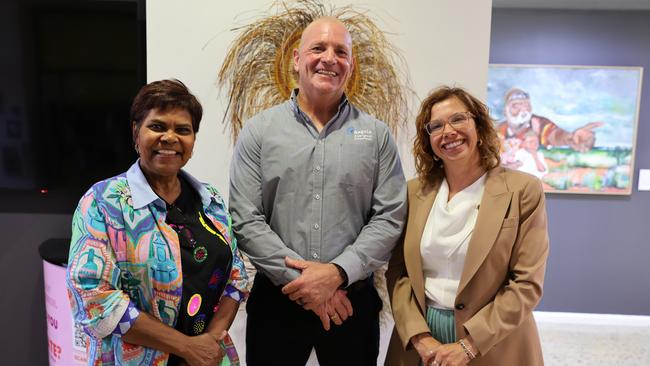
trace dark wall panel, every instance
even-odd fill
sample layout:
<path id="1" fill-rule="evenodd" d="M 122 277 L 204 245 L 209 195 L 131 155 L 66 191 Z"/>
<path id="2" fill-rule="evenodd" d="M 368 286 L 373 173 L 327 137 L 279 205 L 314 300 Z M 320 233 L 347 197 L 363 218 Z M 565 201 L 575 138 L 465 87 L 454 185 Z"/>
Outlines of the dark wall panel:
<path id="1" fill-rule="evenodd" d="M 492 19 L 490 63 L 620 66 L 643 66 L 644 74 L 635 159 L 634 186 L 632 195 L 623 197 L 546 194 L 551 248 L 547 272 L 544 297 L 538 309 L 548 311 L 633 314 L 650 315 L 650 192 L 637 191 L 638 168 L 650 168 L 650 23 L 650 11 L 574 11 L 494 9 Z"/>

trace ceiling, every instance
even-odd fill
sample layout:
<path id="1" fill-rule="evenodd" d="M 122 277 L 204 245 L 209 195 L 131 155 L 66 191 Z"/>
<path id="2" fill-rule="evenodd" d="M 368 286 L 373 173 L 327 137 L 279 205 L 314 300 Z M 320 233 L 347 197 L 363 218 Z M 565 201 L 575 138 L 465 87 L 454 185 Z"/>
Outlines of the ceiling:
<path id="1" fill-rule="evenodd" d="M 569 9 L 592 10 L 650 10 L 650 0 L 493 0 L 493 7 L 498 8 L 526 8 L 549 9 Z"/>

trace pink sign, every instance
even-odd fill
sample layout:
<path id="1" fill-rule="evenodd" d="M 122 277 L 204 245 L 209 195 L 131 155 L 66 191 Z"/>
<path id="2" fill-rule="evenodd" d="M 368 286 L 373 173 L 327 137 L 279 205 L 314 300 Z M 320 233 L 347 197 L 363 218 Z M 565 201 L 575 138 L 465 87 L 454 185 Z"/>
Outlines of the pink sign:
<path id="1" fill-rule="evenodd" d="M 73 325 L 70 303 L 68 299 L 65 279 L 66 275 L 66 271 L 65 267 L 52 264 L 43 260 L 46 311 L 48 342 L 49 366 L 87 365 L 87 361 L 86 354 L 87 336 L 81 327 Z"/>

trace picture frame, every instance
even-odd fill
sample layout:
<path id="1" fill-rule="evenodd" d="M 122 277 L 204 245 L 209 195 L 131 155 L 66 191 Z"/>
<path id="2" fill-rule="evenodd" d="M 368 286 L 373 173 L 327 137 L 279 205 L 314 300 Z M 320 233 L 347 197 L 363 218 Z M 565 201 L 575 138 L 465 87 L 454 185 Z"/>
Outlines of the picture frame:
<path id="1" fill-rule="evenodd" d="M 488 76 L 488 106 L 501 142 L 501 165 L 533 174 L 542 180 L 545 192 L 583 194 L 630 195 L 633 187 L 634 163 L 643 71 L 643 67 L 490 64 Z"/>

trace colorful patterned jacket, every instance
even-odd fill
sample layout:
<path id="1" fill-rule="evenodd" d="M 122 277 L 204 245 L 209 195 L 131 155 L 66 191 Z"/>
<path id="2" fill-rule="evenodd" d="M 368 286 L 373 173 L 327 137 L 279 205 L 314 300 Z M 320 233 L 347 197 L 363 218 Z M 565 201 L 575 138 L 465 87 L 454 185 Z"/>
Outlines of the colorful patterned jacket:
<path id="1" fill-rule="evenodd" d="M 177 233 L 165 223 L 166 213 L 166 203 L 156 195 L 148 184 L 137 161 L 127 172 L 95 184 L 82 198 L 74 214 L 67 280 L 68 292 L 72 308 L 74 321 L 81 325 L 90 338 L 86 351 L 89 365 L 165 365 L 169 354 L 149 348 L 131 345 L 123 342 L 117 327 L 128 308 L 147 312 L 166 324 L 173 327 L 178 316 L 182 291 L 182 279 L 180 249 Z M 231 219 L 223 199 L 214 187 L 202 184 L 186 172 L 180 172 L 200 195 L 204 212 L 230 245 L 233 256 L 230 277 L 223 294 L 241 302 L 246 296 L 247 278 L 243 263 L 239 255 L 231 225 Z"/>

